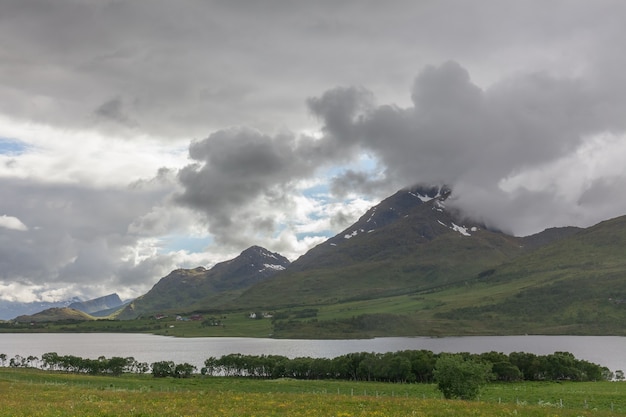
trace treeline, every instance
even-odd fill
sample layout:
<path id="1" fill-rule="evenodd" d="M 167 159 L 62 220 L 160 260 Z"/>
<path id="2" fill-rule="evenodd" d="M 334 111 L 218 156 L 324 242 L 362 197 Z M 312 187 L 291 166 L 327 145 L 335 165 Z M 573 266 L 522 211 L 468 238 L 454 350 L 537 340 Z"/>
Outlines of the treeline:
<path id="1" fill-rule="evenodd" d="M 8 360 L 9 367 L 31 367 L 46 370 L 95 375 L 107 375 L 118 376 L 125 373 L 144 373 L 151 372 L 154 377 L 165 377 L 170 376 L 178 378 L 186 378 L 191 376 L 197 368 L 189 363 L 176 364 L 170 361 L 153 362 L 150 366 L 145 362 L 139 362 L 132 357 L 115 357 L 107 358 L 103 356 L 96 359 L 84 358 L 72 355 L 60 355 L 55 352 L 43 353 L 41 358 L 34 356 L 23 357 L 19 355 L 9 359 L 6 354 L 0 354 L 0 365 L 6 366 Z"/>
<path id="2" fill-rule="evenodd" d="M 200 374 L 210 376 L 244 377 L 272 379 L 283 378 L 306 379 L 327 379 L 408 383 L 432 383 L 436 381 L 438 359 L 452 354 L 446 353 L 436 354 L 427 350 L 406 350 L 390 353 L 351 353 L 330 359 L 324 358 L 299 357 L 292 359 L 278 355 L 255 355 L 229 354 L 219 358 L 211 357 L 206 360 Z M 463 353 L 452 355 L 468 362 L 484 364 L 489 369 L 490 379 L 500 381 L 557 381 L 561 380 L 580 381 L 612 380 L 614 376 L 608 368 L 583 360 L 576 359 L 573 354 L 566 352 L 557 352 L 547 355 L 536 355 L 531 353 L 515 352 L 508 355 L 496 352 L 478 354 Z M 179 364 L 169 361 L 156 362 L 151 364 L 136 361 L 133 357 L 119 357 L 91 359 L 51 352 L 43 354 L 40 359 L 34 356 L 22 357 L 18 355 L 8 361 L 10 367 L 37 367 L 41 369 L 97 375 L 120 375 L 124 373 L 151 373 L 156 377 L 168 377 L 187 378 L 194 374 L 197 368 L 187 363 Z M 0 353 L 0 365 L 6 366 L 7 356 Z M 623 379 L 623 372 L 617 371 L 619 379 Z"/>
<path id="3" fill-rule="evenodd" d="M 59 355 L 55 352 L 43 354 L 41 358 L 41 368 L 45 369 L 69 372 L 74 373 L 84 373 L 94 375 L 110 375 L 117 376 L 126 373 L 145 373 L 150 369 L 147 363 L 138 362 L 132 357 L 115 357 L 107 358 L 102 356 L 97 359 L 84 358 L 72 355 Z"/>
<path id="4" fill-rule="evenodd" d="M 292 359 L 277 355 L 253 355 L 231 354 L 219 358 L 211 357 L 205 361 L 205 367 L 201 369 L 202 375 L 247 377 L 272 379 L 281 378 L 310 379 L 330 379 L 410 383 L 414 382 L 431 383 L 435 381 L 435 372 L 437 360 L 444 354 L 438 354 L 425 350 L 408 350 L 391 353 L 351 353 L 331 359 L 302 357 Z M 515 352 L 508 355 L 496 352 L 479 354 L 462 353 L 457 355 L 468 361 L 484 363 L 490 367 L 493 380 L 504 381 L 555 381 L 559 380 L 588 381 L 609 380 L 613 378 L 612 373 L 605 367 L 575 358 L 570 352 L 559 352 L 543 356 L 530 353 Z"/>
<path id="5" fill-rule="evenodd" d="M 83 373 L 95 375 L 120 375 L 124 373 L 144 373 L 151 369 L 147 363 L 138 362 L 132 357 L 117 357 L 107 358 L 102 356 L 97 359 L 84 358 L 72 355 L 59 355 L 55 352 L 45 353 L 40 358 L 31 355 L 27 357 L 16 355 L 12 358 L 8 359 L 5 353 L 0 354 L 0 364 L 5 367 L 8 361 L 9 367 L 33 367 L 48 370 L 62 371 L 74 373 Z"/>

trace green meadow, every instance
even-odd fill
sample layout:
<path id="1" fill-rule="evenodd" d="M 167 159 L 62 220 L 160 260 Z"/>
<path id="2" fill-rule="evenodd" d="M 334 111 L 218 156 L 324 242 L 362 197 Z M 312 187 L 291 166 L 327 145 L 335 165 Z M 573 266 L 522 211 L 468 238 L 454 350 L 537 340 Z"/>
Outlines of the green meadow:
<path id="1" fill-rule="evenodd" d="M 76 375 L 25 368 L 0 368 L 0 416 L 267 416 L 430 416 L 615 416 L 626 415 L 626 383 L 619 382 L 559 383 L 492 383 L 484 389 L 478 401 L 443 400 L 434 384 L 399 384 L 341 381 L 256 380 L 252 379 L 195 376 L 185 379 L 155 378 L 150 375 L 125 374 L 118 377 Z"/>

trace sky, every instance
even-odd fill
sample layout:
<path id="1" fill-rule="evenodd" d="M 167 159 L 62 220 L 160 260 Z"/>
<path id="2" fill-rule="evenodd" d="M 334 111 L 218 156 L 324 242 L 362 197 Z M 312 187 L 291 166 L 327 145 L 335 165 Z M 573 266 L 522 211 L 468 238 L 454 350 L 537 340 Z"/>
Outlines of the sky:
<path id="1" fill-rule="evenodd" d="M 397 0 L 381 1 L 59 0 L 0 0 L 0 299 L 15 301 L 54 301 L 76 296 L 86 299 L 117 292 L 124 299 L 143 294 L 172 269 L 211 265 L 233 257 L 251 245 L 259 245 L 293 259 L 356 221 L 366 210 L 397 190 L 415 184 L 447 184 L 453 191 L 449 204 L 490 227 L 523 237 L 550 227 L 571 225 L 585 227 L 626 213 L 626 53 L 626 3 L 620 0 Z"/>

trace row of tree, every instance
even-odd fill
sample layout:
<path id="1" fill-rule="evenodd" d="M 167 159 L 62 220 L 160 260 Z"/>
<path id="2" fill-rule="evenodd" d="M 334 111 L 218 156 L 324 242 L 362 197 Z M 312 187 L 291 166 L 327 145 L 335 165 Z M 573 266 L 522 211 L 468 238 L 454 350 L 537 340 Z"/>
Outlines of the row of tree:
<path id="1" fill-rule="evenodd" d="M 416 382 L 427 383 L 436 382 L 438 360 L 451 354 L 436 354 L 427 350 L 407 350 L 390 353 L 351 353 L 331 359 L 302 357 L 292 359 L 278 355 L 255 355 L 229 354 L 219 358 L 211 357 L 206 360 L 200 373 L 211 376 L 229 376 L 273 379 L 280 378 L 357 380 L 408 383 Z M 550 380 L 592 381 L 613 379 L 614 375 L 606 368 L 574 357 L 571 353 L 562 352 L 546 355 L 518 352 L 507 354 L 491 352 L 480 354 L 463 353 L 454 355 L 463 362 L 480 364 L 489 371 L 489 379 L 501 381 L 513 381 L 528 380 L 533 381 Z M 91 359 L 51 352 L 43 354 L 40 359 L 34 356 L 22 357 L 17 355 L 9 360 L 9 367 L 37 367 L 51 370 L 98 375 L 119 375 L 123 373 L 146 373 L 151 371 L 154 377 L 189 377 L 196 371 L 195 367 L 187 363 L 179 364 L 169 361 L 156 362 L 151 364 L 136 361 L 133 357 L 119 357 Z M 0 363 L 4 366 L 8 360 L 6 354 L 0 354 Z M 623 379 L 623 372 L 617 371 L 617 379 Z"/>
<path id="2" fill-rule="evenodd" d="M 264 378 L 327 379 L 358 380 L 407 383 L 411 382 L 434 383 L 437 360 L 444 354 L 438 354 L 425 350 L 408 350 L 391 353 L 351 353 L 331 359 L 302 357 L 292 359 L 277 355 L 253 355 L 231 354 L 218 358 L 210 357 L 205 362 L 205 367 L 200 370 L 203 375 Z M 570 352 L 558 352 L 548 355 L 537 355 L 530 353 L 515 352 L 508 355 L 496 352 L 479 354 L 463 353 L 456 355 L 463 360 L 486 364 L 489 368 L 492 379 L 501 381 L 540 380 L 561 380 L 584 381 L 609 380 L 613 378 L 613 374 L 606 368 L 583 360 L 576 359 Z"/>
<path id="3" fill-rule="evenodd" d="M 84 358 L 72 355 L 60 355 L 55 352 L 44 353 L 40 358 L 33 356 L 23 357 L 19 355 L 9 359 L 5 353 L 0 353 L 0 364 L 4 367 L 7 363 L 11 367 L 34 367 L 48 370 L 97 375 L 107 375 L 118 376 L 124 373 L 146 373 L 151 371 L 152 375 L 156 377 L 167 377 L 188 378 L 196 371 L 196 367 L 187 363 L 179 364 L 169 361 L 154 362 L 150 366 L 145 362 L 139 362 L 132 357 L 114 357 L 108 358 L 101 356 L 96 359 Z"/>
<path id="4" fill-rule="evenodd" d="M 145 373 L 150 369 L 147 363 L 139 362 L 132 357 L 115 357 L 107 358 L 103 356 L 96 359 L 84 358 L 72 355 L 59 355 L 55 352 L 43 354 L 41 358 L 41 368 L 75 373 L 83 373 L 95 375 L 110 375 L 117 376 L 126 373 Z"/>

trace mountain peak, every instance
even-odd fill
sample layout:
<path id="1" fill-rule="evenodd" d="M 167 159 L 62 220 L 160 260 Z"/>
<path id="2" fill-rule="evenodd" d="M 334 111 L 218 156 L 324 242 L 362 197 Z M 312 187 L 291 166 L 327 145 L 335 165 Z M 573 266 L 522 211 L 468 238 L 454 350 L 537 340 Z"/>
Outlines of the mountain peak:
<path id="1" fill-rule="evenodd" d="M 439 212 L 443 212 L 445 207 L 443 203 L 451 194 L 451 189 L 445 185 L 416 185 L 399 190 L 391 196 L 385 199 L 375 206 L 369 209 L 357 222 L 344 231 L 329 240 L 329 244 L 336 244 L 343 239 L 349 239 L 363 233 L 370 233 L 376 230 L 387 226 L 399 220 L 408 216 L 418 207 L 424 204 L 428 204 L 432 205 L 433 209 Z"/>
<path id="2" fill-rule="evenodd" d="M 121 317 L 126 318 L 135 317 L 140 314 L 157 312 L 175 309 L 209 308 L 216 303 L 221 302 L 225 293 L 229 298 L 255 284 L 270 278 L 277 273 L 285 269 L 291 262 L 282 255 L 270 251 L 259 246 L 251 246 L 232 259 L 218 263 L 208 270 L 202 267 L 191 269 L 179 269 L 160 279 L 148 293 L 137 299 L 121 313 Z"/>
<path id="3" fill-rule="evenodd" d="M 238 258 L 233 259 L 229 262 L 233 262 L 241 258 L 244 262 L 248 262 L 252 267 L 257 268 L 258 272 L 262 273 L 265 271 L 278 271 L 283 270 L 291 263 L 288 259 L 278 253 L 272 252 L 262 247 L 254 245 L 243 251 Z"/>
<path id="4" fill-rule="evenodd" d="M 423 202 L 427 202 L 435 199 L 443 201 L 448 198 L 452 191 L 451 188 L 446 185 L 427 185 L 419 184 L 400 190 L 398 193 L 406 192 L 410 195 L 419 199 Z"/>
<path id="5" fill-rule="evenodd" d="M 91 300 L 79 302 L 75 302 L 71 303 L 68 307 L 72 309 L 78 310 L 90 314 L 95 313 L 99 311 L 108 310 L 113 308 L 120 307 L 123 303 L 116 292 L 105 296 L 99 297 Z"/>

